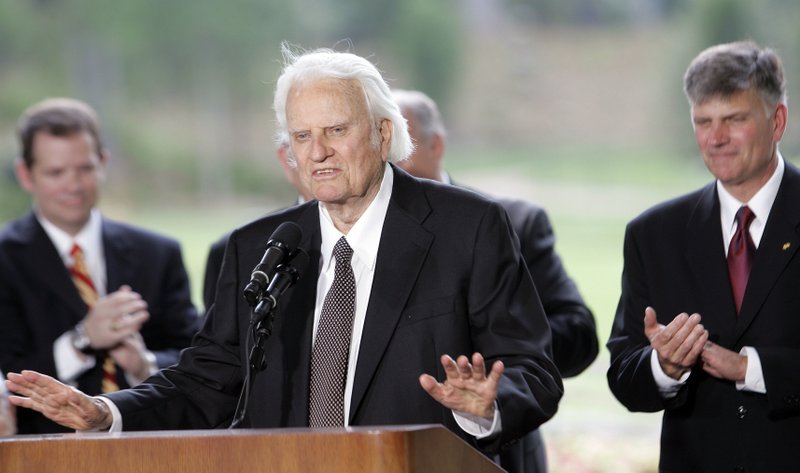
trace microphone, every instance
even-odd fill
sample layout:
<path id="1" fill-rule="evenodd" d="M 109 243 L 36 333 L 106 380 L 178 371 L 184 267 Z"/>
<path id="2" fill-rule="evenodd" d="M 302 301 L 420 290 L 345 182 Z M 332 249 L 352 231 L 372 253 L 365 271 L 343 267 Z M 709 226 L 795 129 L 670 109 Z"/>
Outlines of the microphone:
<path id="1" fill-rule="evenodd" d="M 267 248 L 262 258 L 252 271 L 250 281 L 243 291 L 243 296 L 251 307 L 257 303 L 262 293 L 269 283 L 277 266 L 283 263 L 291 256 L 302 237 L 302 231 L 296 223 L 287 221 L 280 224 L 271 236 L 267 244 Z"/>
<path id="2" fill-rule="evenodd" d="M 262 294 L 258 303 L 252 313 L 251 320 L 251 324 L 257 324 L 271 311 L 277 306 L 277 301 L 287 289 L 291 287 L 300 278 L 300 272 L 304 271 L 309 262 L 309 258 L 306 252 L 298 248 L 292 258 L 290 263 L 278 265 L 273 278 L 266 290 Z"/>

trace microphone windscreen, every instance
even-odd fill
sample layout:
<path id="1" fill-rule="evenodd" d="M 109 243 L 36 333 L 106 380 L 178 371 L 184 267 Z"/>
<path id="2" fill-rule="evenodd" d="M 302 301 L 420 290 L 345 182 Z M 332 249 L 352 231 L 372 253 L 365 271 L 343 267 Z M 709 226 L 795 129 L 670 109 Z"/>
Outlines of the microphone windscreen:
<path id="1" fill-rule="evenodd" d="M 291 250 L 295 249 L 299 243 L 302 237 L 302 231 L 299 225 L 291 221 L 287 221 L 280 224 L 276 230 L 275 230 L 270 238 L 271 241 L 278 241 L 284 244 Z"/>

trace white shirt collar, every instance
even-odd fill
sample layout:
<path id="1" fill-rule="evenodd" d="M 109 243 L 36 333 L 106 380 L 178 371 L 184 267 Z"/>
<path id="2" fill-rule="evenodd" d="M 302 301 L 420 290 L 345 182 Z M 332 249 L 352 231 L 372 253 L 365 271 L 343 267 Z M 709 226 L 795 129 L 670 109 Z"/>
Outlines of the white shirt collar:
<path id="1" fill-rule="evenodd" d="M 381 235 L 392 192 L 393 182 L 393 172 L 389 164 L 385 164 L 383 177 L 378 193 L 363 214 L 352 227 L 346 236 L 348 244 L 354 251 L 354 260 L 358 259 L 366 268 L 374 269 Z M 322 272 L 326 271 L 333 260 L 332 256 L 333 248 L 340 237 L 345 236 L 334 225 L 324 203 L 320 202 L 319 209 L 321 236 Z"/>
<path id="2" fill-rule="evenodd" d="M 37 212 L 36 216 L 49 238 L 56 248 L 66 267 L 71 267 L 73 263 L 70 252 L 74 243 L 78 244 L 83 251 L 87 268 L 99 295 L 103 297 L 106 293 L 106 266 L 102 240 L 102 217 L 100 211 L 96 209 L 92 209 L 89 220 L 85 226 L 73 237 L 54 225 Z"/>
<path id="3" fill-rule="evenodd" d="M 96 209 L 92 209 L 87 223 L 74 237 L 65 232 L 36 211 L 36 217 L 44 229 L 48 236 L 67 265 L 71 265 L 71 261 L 70 252 L 74 243 L 76 243 L 82 248 L 88 259 L 90 254 L 97 254 L 102 248 L 101 222 L 102 220 L 100 212 Z"/>
<path id="4" fill-rule="evenodd" d="M 746 205 L 751 209 L 755 217 L 750 227 L 750 232 L 756 246 L 758 246 L 773 204 L 778 192 L 784 173 L 785 165 L 782 156 L 778 153 L 778 164 L 773 174 L 761 189 L 747 202 L 741 202 L 729 193 L 718 180 L 716 184 L 720 202 L 720 215 L 724 239 L 727 245 L 735 230 L 735 214 L 741 206 Z"/>

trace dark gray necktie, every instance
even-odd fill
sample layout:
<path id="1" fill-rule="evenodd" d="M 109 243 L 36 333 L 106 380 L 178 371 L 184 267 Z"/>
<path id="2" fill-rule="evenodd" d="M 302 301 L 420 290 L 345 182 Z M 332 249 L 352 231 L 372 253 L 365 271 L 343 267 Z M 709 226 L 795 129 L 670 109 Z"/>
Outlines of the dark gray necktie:
<path id="1" fill-rule="evenodd" d="M 356 287 L 354 274 L 350 263 L 353 253 L 345 238 L 341 237 L 334 247 L 333 254 L 336 260 L 334 280 L 323 302 L 316 338 L 312 351 L 310 375 L 309 422 L 310 427 L 344 427 L 344 395 L 355 306 Z"/>

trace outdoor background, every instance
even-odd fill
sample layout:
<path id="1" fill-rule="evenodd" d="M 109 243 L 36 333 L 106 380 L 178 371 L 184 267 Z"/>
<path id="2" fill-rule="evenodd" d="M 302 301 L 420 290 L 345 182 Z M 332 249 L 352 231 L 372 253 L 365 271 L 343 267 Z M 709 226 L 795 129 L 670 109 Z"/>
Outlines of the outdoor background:
<path id="1" fill-rule="evenodd" d="M 686 103 L 681 90 L 683 72 L 691 58 L 703 48 L 722 41 L 752 39 L 776 49 L 784 59 L 789 80 L 790 120 L 782 150 L 786 158 L 798 163 L 800 134 L 794 131 L 799 109 L 790 106 L 798 91 L 800 31 L 796 26 L 800 5 L 792 0 L 457 0 L 140 0 L 129 3 L 97 0 L 0 0 L 0 224 L 28 210 L 30 201 L 15 183 L 11 165 L 17 152 L 14 121 L 28 105 L 50 95 L 82 98 L 99 110 L 112 160 L 101 207 L 107 217 L 129 221 L 180 239 L 198 307 L 208 245 L 235 226 L 292 202 L 295 197 L 274 160 L 272 94 L 280 66 L 279 44 L 284 39 L 305 48 L 332 47 L 366 56 L 379 66 L 392 87 L 424 90 L 439 102 L 450 134 L 446 165 L 455 180 L 490 193 L 531 199 L 547 208 L 555 226 L 558 251 L 596 316 L 601 344 L 607 339 L 619 292 L 624 224 L 650 205 L 701 186 L 710 179 L 696 154 Z M 553 472 L 656 472 L 660 414 L 629 414 L 609 393 L 605 380 L 608 355 L 604 348 L 594 365 L 577 378 L 565 381 L 566 394 L 556 417 L 543 427 Z"/>

